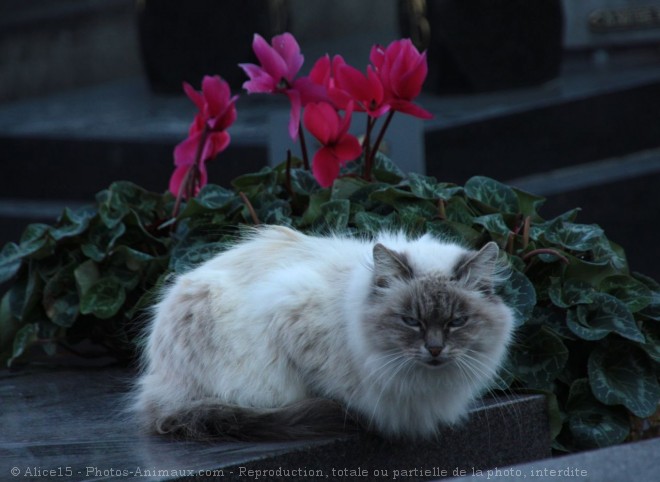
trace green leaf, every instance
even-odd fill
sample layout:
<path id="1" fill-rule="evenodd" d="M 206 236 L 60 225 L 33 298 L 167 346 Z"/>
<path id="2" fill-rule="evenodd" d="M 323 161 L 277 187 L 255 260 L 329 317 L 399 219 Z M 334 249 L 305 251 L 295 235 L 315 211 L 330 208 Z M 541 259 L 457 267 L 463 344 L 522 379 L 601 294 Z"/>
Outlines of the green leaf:
<path id="1" fill-rule="evenodd" d="M 26 228 L 21 237 L 20 244 L 20 250 L 24 258 L 25 257 L 42 258 L 52 253 L 52 239 L 50 236 L 51 227 L 47 225 L 39 223 L 31 224 Z"/>
<path id="2" fill-rule="evenodd" d="M 417 203 L 428 202 L 419 198 L 414 194 L 401 188 L 389 186 L 390 187 L 384 187 L 371 193 L 369 197 L 371 201 L 382 203 L 396 208 L 400 208 L 411 203 Z"/>
<path id="3" fill-rule="evenodd" d="M 538 211 L 546 201 L 546 199 L 518 189 L 512 188 L 518 199 L 519 211 L 524 216 L 530 216 L 532 221 L 538 221 L 540 218 Z"/>
<path id="4" fill-rule="evenodd" d="M 292 225 L 291 216 L 292 212 L 290 204 L 283 200 L 277 199 L 260 207 L 257 214 L 262 223 L 278 225 Z"/>
<path id="5" fill-rule="evenodd" d="M 567 222 L 562 219 L 559 219 L 549 225 L 544 233 L 547 241 L 554 243 L 566 249 L 583 252 L 591 250 L 600 245 L 604 236 L 603 230 L 598 225 L 586 225 Z"/>
<path id="6" fill-rule="evenodd" d="M 76 283 L 78 292 L 80 296 L 84 296 L 91 286 L 97 282 L 100 277 L 100 274 L 97 263 L 90 259 L 79 265 L 74 271 L 74 276 Z"/>
<path id="7" fill-rule="evenodd" d="M 123 245 L 116 248 L 113 253 L 113 259 L 115 259 L 119 262 L 124 264 L 127 268 L 133 271 L 139 271 L 148 263 L 152 262 L 156 257 L 144 252 Z"/>
<path id="8" fill-rule="evenodd" d="M 343 199 L 345 200 L 335 200 L 329 201 L 321 205 L 319 217 L 316 219 L 317 227 L 330 232 L 343 232 L 347 229 L 350 213 L 350 201 Z"/>
<path id="9" fill-rule="evenodd" d="M 35 343 L 38 339 L 39 328 L 37 323 L 32 323 L 24 326 L 19 330 L 14 339 L 12 356 L 8 361 L 7 365 L 11 367 L 18 358 L 25 353 L 27 349 Z"/>
<path id="10" fill-rule="evenodd" d="M 628 271 L 628 263 L 623 249 L 618 245 L 609 240 L 603 236 L 599 243 L 594 246 L 592 250 L 593 261 L 597 263 L 606 263 L 618 270 L 627 273 Z"/>
<path id="11" fill-rule="evenodd" d="M 469 179 L 466 183 L 464 188 L 467 196 L 478 201 L 502 211 L 506 213 L 519 213 L 518 195 L 509 187 L 499 182 L 489 178 L 481 176 L 476 176 Z"/>
<path id="12" fill-rule="evenodd" d="M 291 187 L 295 193 L 300 195 L 309 196 L 321 190 L 322 189 L 318 182 L 310 171 L 306 169 L 295 168 L 290 170 L 291 178 Z"/>
<path id="13" fill-rule="evenodd" d="M 561 280 L 556 277 L 552 277 L 550 286 L 548 290 L 549 297 L 555 305 L 562 308 L 566 308 L 581 304 L 589 304 L 593 302 L 593 296 L 596 292 L 592 285 L 583 281 L 568 279 L 561 286 Z"/>
<path id="14" fill-rule="evenodd" d="M 536 302 L 536 292 L 534 286 L 525 275 L 515 270 L 511 270 L 508 280 L 498 287 L 497 293 L 503 300 L 514 312 L 516 325 L 521 326 L 531 316 Z"/>
<path id="15" fill-rule="evenodd" d="M 415 196 L 426 199 L 433 200 L 442 199 L 446 201 L 458 194 L 463 192 L 463 188 L 449 183 L 440 183 L 433 177 L 426 176 L 415 173 L 410 173 L 407 179 L 407 183 L 410 187 L 411 191 Z"/>
<path id="16" fill-rule="evenodd" d="M 88 238 L 88 242 L 81 245 L 82 252 L 89 258 L 97 262 L 103 261 L 108 253 L 115 245 L 118 239 L 126 232 L 126 228 L 123 223 L 119 223 L 108 229 L 104 224 L 99 224 L 91 227 Z"/>
<path id="17" fill-rule="evenodd" d="M 111 278 L 103 278 L 90 287 L 86 293 L 80 298 L 80 312 L 85 315 L 92 314 L 98 318 L 103 319 L 107 319 L 116 315 L 125 302 L 126 296 L 124 288 L 118 280 Z"/>
<path id="18" fill-rule="evenodd" d="M 614 275 L 606 278 L 600 283 L 600 290 L 614 296 L 625 303 L 629 310 L 633 313 L 640 311 L 649 305 L 652 300 L 652 293 L 650 289 L 642 283 L 629 276 L 623 275 Z"/>
<path id="19" fill-rule="evenodd" d="M 386 216 L 381 215 L 370 212 L 363 212 L 365 211 L 356 213 L 354 220 L 357 227 L 360 232 L 375 234 L 384 231 L 391 230 L 395 227 L 397 217 L 395 213 L 391 213 Z"/>
<path id="20" fill-rule="evenodd" d="M 48 280 L 44 288 L 42 304 L 47 316 L 54 324 L 64 327 L 69 327 L 73 325 L 77 318 L 79 313 L 79 300 L 78 289 L 76 285 L 75 272 L 75 266 L 73 263 L 61 268 L 58 272 Z"/>
<path id="21" fill-rule="evenodd" d="M 22 261 L 23 253 L 19 247 L 14 243 L 6 243 L 0 252 L 0 283 L 3 283 L 13 277 L 19 271 Z"/>
<path id="22" fill-rule="evenodd" d="M 96 214 L 96 209 L 90 206 L 78 209 L 74 211 L 68 208 L 64 208 L 64 210 L 58 221 L 56 229 L 52 229 L 50 234 L 54 240 L 58 241 L 69 238 L 81 235 L 88 227 L 91 220 Z"/>
<path id="23" fill-rule="evenodd" d="M 474 218 L 472 223 L 483 226 L 489 233 L 502 236 L 507 238 L 511 232 L 511 230 L 506 223 L 501 213 L 494 214 L 490 214 Z"/>
<path id="24" fill-rule="evenodd" d="M 550 330 L 557 335 L 564 339 L 573 340 L 577 339 L 573 333 L 566 327 L 566 314 L 564 310 L 537 305 L 534 308 L 533 313 L 526 325 L 538 325 L 543 326 Z"/>
<path id="25" fill-rule="evenodd" d="M 329 200 L 331 191 L 326 189 L 313 194 L 309 197 L 309 203 L 302 217 L 298 226 L 299 228 L 303 228 L 317 224 L 317 221 L 321 214 L 321 206 Z"/>
<path id="26" fill-rule="evenodd" d="M 583 448 L 594 448 L 605 447 L 621 443 L 629 435 L 630 427 L 626 411 L 618 407 L 609 407 L 602 404 L 593 396 L 589 383 L 585 377 L 574 381 L 571 385 L 567 403 L 568 426 L 578 445 Z"/>
<path id="27" fill-rule="evenodd" d="M 601 346 L 592 351 L 589 357 L 588 368 L 590 385 L 596 398 L 606 405 L 623 405 L 638 417 L 643 418 L 651 416 L 656 412 L 660 398 L 660 386 L 653 365 L 644 352 L 629 343 L 620 343 L 607 347 Z"/>
<path id="28" fill-rule="evenodd" d="M 450 242 L 455 242 L 459 244 L 470 246 L 476 246 L 478 242 L 482 238 L 482 234 L 471 227 L 463 224 L 450 221 L 434 220 L 426 223 L 426 231 L 434 235 L 439 239 Z"/>
<path id="29" fill-rule="evenodd" d="M 380 152 L 377 152 L 374 158 L 372 169 L 373 176 L 379 181 L 392 184 L 396 184 L 402 181 L 406 175 L 394 162 Z"/>
<path id="30" fill-rule="evenodd" d="M 56 325 L 66 328 L 71 327 L 75 322 L 79 314 L 79 298 L 77 294 L 78 293 L 68 292 L 56 298 L 50 303 L 46 309 L 47 317 Z"/>
<path id="31" fill-rule="evenodd" d="M 467 204 L 465 200 L 459 197 L 454 197 L 447 202 L 445 209 L 447 220 L 451 222 L 468 226 L 472 226 L 474 217 L 469 206 Z"/>
<path id="32" fill-rule="evenodd" d="M 660 363 L 660 323 L 650 322 L 644 322 L 641 329 L 645 337 L 646 342 L 640 346 L 655 362 Z"/>
<path id="33" fill-rule="evenodd" d="M 185 207 L 177 219 L 185 219 L 206 212 L 220 210 L 226 207 L 231 203 L 237 200 L 238 197 L 234 191 L 212 184 L 206 184 L 200 191 L 197 196 L 187 202 Z"/>
<path id="34" fill-rule="evenodd" d="M 217 242 L 205 243 L 197 244 L 182 251 L 178 254 L 171 257 L 170 262 L 170 268 L 176 273 L 184 273 L 199 265 L 215 256 L 227 248 L 228 244 L 222 241 Z"/>
<path id="35" fill-rule="evenodd" d="M 32 264 L 27 275 L 21 277 L 13 283 L 8 292 L 9 296 L 10 308 L 12 315 L 19 320 L 25 322 L 28 318 L 29 312 L 38 304 L 43 282 L 36 272 Z"/>
<path id="36" fill-rule="evenodd" d="M 336 200 L 349 199 L 355 192 L 370 184 L 361 178 L 345 177 L 343 178 L 339 178 L 335 180 L 331 188 L 331 193 L 330 200 Z"/>
<path id="37" fill-rule="evenodd" d="M 112 185 L 110 189 L 103 191 L 97 195 L 97 200 L 99 203 L 99 216 L 104 226 L 108 229 L 115 228 L 130 211 L 130 208 L 125 201 L 125 198 L 117 191 L 116 186 Z"/>
<path id="38" fill-rule="evenodd" d="M 600 340 L 612 332 L 616 333 L 627 339 L 638 342 L 644 342 L 644 337 L 630 312 L 624 304 L 613 296 L 603 293 L 593 293 L 593 302 L 589 305 L 580 305 L 568 311 L 567 326 L 577 336 L 586 340 Z"/>
<path id="39" fill-rule="evenodd" d="M 270 190 L 275 186 L 278 178 L 277 172 L 268 166 L 262 168 L 259 172 L 246 174 L 238 177 L 231 182 L 236 191 L 242 191 L 251 198 L 251 194 L 255 194 L 260 190 Z"/>
<path id="40" fill-rule="evenodd" d="M 515 376 L 524 382 L 527 387 L 541 389 L 549 387 L 563 369 L 568 359 L 568 350 L 560 338 L 545 327 L 541 328 L 525 338 L 517 342 L 511 352 L 511 360 Z"/>

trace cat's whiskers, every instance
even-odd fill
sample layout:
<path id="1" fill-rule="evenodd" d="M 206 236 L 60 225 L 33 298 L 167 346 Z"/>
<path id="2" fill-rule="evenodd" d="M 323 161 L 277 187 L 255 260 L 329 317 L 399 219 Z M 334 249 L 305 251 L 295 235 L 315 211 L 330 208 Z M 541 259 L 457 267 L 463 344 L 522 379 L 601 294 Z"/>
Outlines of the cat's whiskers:
<path id="1" fill-rule="evenodd" d="M 397 362 L 402 356 L 401 350 L 397 348 L 393 348 L 384 352 L 378 356 L 370 360 L 368 364 L 372 365 L 381 360 L 388 360 L 384 363 L 378 365 L 371 369 L 369 373 L 363 378 L 357 386 L 355 386 L 346 402 L 346 406 L 349 411 L 352 407 L 352 402 L 357 393 L 362 393 L 363 386 L 367 381 L 371 386 L 372 382 L 372 378 L 378 374 L 376 381 L 387 373 L 387 367 L 393 363 Z"/>
<path id="2" fill-rule="evenodd" d="M 468 363 L 471 369 L 477 372 L 484 373 L 487 377 L 491 377 L 495 380 L 499 379 L 504 386 L 504 381 L 493 368 L 493 363 L 488 364 L 489 360 L 485 362 L 476 357 L 472 356 L 467 352 L 479 353 L 470 349 L 462 355 L 471 362 L 478 364 L 480 366 L 474 365 Z M 522 433 L 521 418 L 521 414 L 519 409 L 514 402 L 510 392 L 503 390 L 499 390 L 500 396 L 505 398 L 509 403 L 499 405 L 500 410 L 509 409 L 517 422 L 519 433 Z M 492 387 L 492 385 L 488 385 L 486 388 L 486 392 L 493 398 L 497 397 L 498 395 Z M 485 370 L 479 368 L 479 366 L 483 367 Z"/>
<path id="3" fill-rule="evenodd" d="M 411 363 L 415 363 L 414 360 L 402 354 L 398 359 L 402 361 L 393 369 L 391 374 L 385 383 L 382 383 L 380 392 L 373 409 L 371 417 L 368 424 L 368 427 L 371 427 L 373 421 L 376 416 L 377 411 L 384 392 L 391 382 L 406 364 Z M 379 380 L 381 377 L 379 375 Z"/>

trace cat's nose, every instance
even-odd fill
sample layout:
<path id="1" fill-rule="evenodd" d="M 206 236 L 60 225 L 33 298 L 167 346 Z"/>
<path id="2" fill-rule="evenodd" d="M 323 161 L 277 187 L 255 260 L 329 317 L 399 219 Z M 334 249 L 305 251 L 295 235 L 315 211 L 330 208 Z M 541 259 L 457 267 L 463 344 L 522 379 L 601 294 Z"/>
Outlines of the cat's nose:
<path id="1" fill-rule="evenodd" d="M 437 357 L 441 354 L 443 350 L 443 346 L 435 345 L 426 345 L 426 347 L 428 351 L 433 357 Z"/>

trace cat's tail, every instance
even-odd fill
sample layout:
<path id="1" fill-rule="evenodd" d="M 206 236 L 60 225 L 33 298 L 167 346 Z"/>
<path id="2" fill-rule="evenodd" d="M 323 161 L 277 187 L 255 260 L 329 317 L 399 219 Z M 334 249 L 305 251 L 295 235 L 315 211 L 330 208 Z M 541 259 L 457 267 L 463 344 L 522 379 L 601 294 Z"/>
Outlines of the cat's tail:
<path id="1" fill-rule="evenodd" d="M 161 434 L 167 434 L 177 437 L 199 440 L 251 441 L 264 440 L 289 440 L 346 434 L 357 430 L 357 423 L 338 403 L 325 399 L 307 399 L 278 408 L 249 408 L 220 404 L 213 398 L 189 403 L 186 407 L 169 413 L 160 413 L 156 410 L 147 415 L 148 420 L 144 420 L 151 430 Z"/>

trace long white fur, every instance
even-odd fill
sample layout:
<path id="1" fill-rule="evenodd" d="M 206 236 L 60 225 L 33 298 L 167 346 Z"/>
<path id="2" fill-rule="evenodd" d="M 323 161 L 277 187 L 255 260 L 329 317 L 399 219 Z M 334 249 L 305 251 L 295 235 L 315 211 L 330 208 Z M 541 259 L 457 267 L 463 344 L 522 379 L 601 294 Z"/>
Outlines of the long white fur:
<path id="1" fill-rule="evenodd" d="M 215 398 L 218 403 L 244 407 L 273 408 L 312 397 L 332 398 L 369 421 L 373 428 L 388 436 L 429 436 L 435 433 L 439 423 L 451 424 L 463 417 L 471 400 L 478 395 L 494 374 L 504 354 L 511 335 L 511 312 L 503 305 L 499 306 L 500 314 L 510 325 L 493 344 L 493 351 L 479 363 L 493 367 L 467 377 L 454 367 L 455 373 L 439 376 L 440 371 L 396 362 L 373 349 L 364 331 L 363 317 L 373 285 L 373 246 L 378 242 L 391 249 L 405 254 L 416 275 L 427 273 L 450 276 L 457 262 L 468 250 L 455 244 L 441 242 L 428 235 L 412 240 L 402 234 L 382 233 L 375 241 L 332 236 L 311 237 L 283 227 L 267 227 L 256 231 L 251 237 L 199 267 L 178 277 L 164 293 L 148 331 L 144 372 L 138 383 L 136 409 L 144 414 L 153 410 L 163 415 L 184 408 L 196 397 Z M 186 330 L 201 339 L 183 341 L 188 335 Z M 204 328 L 195 328 L 185 323 L 202 323 Z"/>

